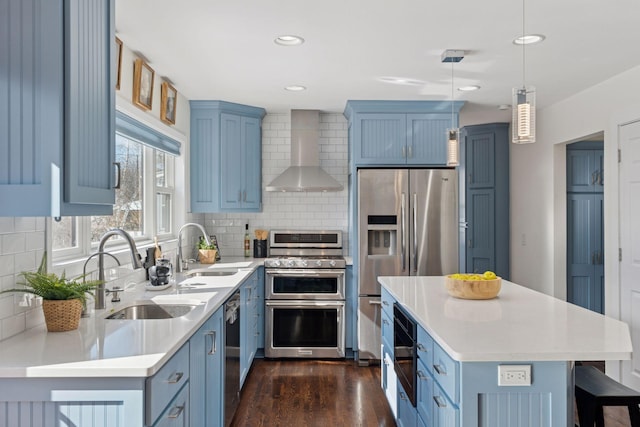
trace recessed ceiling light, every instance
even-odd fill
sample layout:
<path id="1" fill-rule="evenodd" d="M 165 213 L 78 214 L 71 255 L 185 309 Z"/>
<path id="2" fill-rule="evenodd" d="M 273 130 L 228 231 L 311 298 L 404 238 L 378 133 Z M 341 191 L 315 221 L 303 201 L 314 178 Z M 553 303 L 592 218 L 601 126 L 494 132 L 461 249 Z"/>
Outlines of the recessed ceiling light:
<path id="1" fill-rule="evenodd" d="M 515 38 L 513 41 L 514 44 L 519 45 L 525 45 L 536 44 L 541 42 L 545 40 L 545 36 L 540 34 L 527 34 L 529 35 L 525 35 Z"/>
<path id="2" fill-rule="evenodd" d="M 462 92 L 471 91 L 475 91 L 480 89 L 481 87 L 478 85 L 469 85 L 467 86 L 463 86 L 458 88 L 458 91 L 464 91 Z"/>
<path id="3" fill-rule="evenodd" d="M 303 91 L 307 89 L 305 86 L 297 85 L 293 85 L 285 87 L 285 90 L 292 91 Z"/>
<path id="4" fill-rule="evenodd" d="M 383 82 L 388 83 L 403 85 L 424 85 L 425 83 L 424 81 L 413 79 L 401 77 L 396 77 L 387 76 L 383 77 L 379 77 L 378 80 Z"/>
<path id="5" fill-rule="evenodd" d="M 304 43 L 304 39 L 301 37 L 294 35 L 282 35 L 273 40 L 275 41 L 274 42 L 279 45 L 286 46 L 293 46 L 300 45 Z"/>

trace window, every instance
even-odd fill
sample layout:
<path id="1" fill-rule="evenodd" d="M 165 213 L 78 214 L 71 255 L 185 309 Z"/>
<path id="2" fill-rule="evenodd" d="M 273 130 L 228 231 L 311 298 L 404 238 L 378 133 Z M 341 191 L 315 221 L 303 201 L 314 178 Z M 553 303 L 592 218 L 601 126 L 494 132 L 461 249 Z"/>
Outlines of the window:
<path id="1" fill-rule="evenodd" d="M 83 256 L 89 254 L 97 246 L 102 235 L 111 228 L 122 228 L 138 241 L 145 240 L 152 240 L 155 235 L 160 238 L 173 234 L 174 164 L 175 156 L 157 148 L 152 144 L 139 140 L 140 134 L 118 131 L 116 135 L 116 161 L 120 166 L 120 186 L 116 191 L 115 205 L 112 216 L 73 217 L 63 217 L 60 222 L 52 221 L 52 247 L 54 260 Z M 115 236 L 108 242 L 117 244 L 119 236 Z"/>

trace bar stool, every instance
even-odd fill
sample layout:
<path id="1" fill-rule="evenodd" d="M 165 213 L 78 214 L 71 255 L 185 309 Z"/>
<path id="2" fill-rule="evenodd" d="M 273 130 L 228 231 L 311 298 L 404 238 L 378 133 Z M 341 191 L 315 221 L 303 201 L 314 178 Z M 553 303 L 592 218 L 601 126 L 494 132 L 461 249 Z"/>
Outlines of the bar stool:
<path id="1" fill-rule="evenodd" d="M 598 427 L 604 427 L 603 406 L 627 406 L 632 427 L 640 427 L 640 393 L 617 382 L 593 366 L 575 366 L 575 394 L 580 427 L 592 427 L 594 423 Z"/>

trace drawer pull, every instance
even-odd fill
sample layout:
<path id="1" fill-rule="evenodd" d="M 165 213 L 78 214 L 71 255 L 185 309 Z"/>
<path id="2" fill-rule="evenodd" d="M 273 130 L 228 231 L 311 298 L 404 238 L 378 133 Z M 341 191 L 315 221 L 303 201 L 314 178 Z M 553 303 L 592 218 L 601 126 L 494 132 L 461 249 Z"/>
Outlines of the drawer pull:
<path id="1" fill-rule="evenodd" d="M 175 419 L 179 417 L 184 410 L 185 409 L 185 405 L 180 405 L 182 406 L 175 406 L 168 415 L 168 418 L 171 419 Z"/>
<path id="2" fill-rule="evenodd" d="M 381 302 L 383 303 L 382 304 L 386 306 L 389 306 L 389 302 L 385 300 Z"/>
<path id="3" fill-rule="evenodd" d="M 400 392 L 400 398 L 405 401 L 409 400 L 408 399 L 405 393 L 404 392 Z"/>
<path id="4" fill-rule="evenodd" d="M 389 322 L 385 319 L 382 320 L 382 321 L 384 325 L 389 325 Z"/>
<path id="5" fill-rule="evenodd" d="M 417 371 L 417 375 L 419 379 L 427 381 L 428 379 L 428 377 L 423 371 L 419 370 Z"/>
<path id="6" fill-rule="evenodd" d="M 426 352 L 428 351 L 426 347 L 425 347 L 420 343 L 418 343 L 417 346 L 417 348 L 419 351 Z"/>
<path id="7" fill-rule="evenodd" d="M 446 408 L 447 406 L 446 401 L 440 396 L 434 396 L 433 398 L 438 408 Z"/>
<path id="8" fill-rule="evenodd" d="M 168 383 L 171 384 L 175 384 L 179 382 L 182 378 L 184 374 L 181 372 L 176 372 L 173 376 L 173 377 L 168 380 Z"/>
<path id="9" fill-rule="evenodd" d="M 216 338 L 217 336 L 216 331 L 208 331 L 206 334 L 206 336 L 211 336 L 212 338 L 212 342 L 210 350 L 208 351 L 208 355 L 212 355 L 216 354 L 217 350 Z"/>
<path id="10" fill-rule="evenodd" d="M 447 373 L 446 370 L 443 366 L 439 365 L 433 365 L 435 371 L 440 375 L 445 375 L 446 377 Z"/>

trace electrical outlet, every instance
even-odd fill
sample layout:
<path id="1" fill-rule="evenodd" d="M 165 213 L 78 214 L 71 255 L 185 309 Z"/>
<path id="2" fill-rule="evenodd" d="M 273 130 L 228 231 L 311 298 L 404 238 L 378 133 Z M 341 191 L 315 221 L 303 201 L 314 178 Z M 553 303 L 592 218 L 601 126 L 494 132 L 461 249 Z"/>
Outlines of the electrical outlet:
<path id="1" fill-rule="evenodd" d="M 531 386 L 531 365 L 498 365 L 498 386 Z"/>

